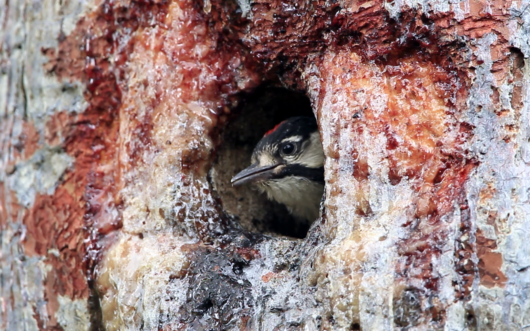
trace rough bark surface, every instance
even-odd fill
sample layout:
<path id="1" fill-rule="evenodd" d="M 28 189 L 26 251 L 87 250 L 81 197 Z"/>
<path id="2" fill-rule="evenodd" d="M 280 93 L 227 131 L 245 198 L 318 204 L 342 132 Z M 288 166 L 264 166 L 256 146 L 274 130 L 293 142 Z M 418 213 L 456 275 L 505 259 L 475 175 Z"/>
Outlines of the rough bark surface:
<path id="1" fill-rule="evenodd" d="M 3 1 L 0 5 L 0 328 L 9 330 L 521 330 L 530 326 L 530 123 L 529 92 L 530 16 L 529 1 L 417 1 L 409 0 L 379 1 L 182 0 L 164 1 L 106 0 L 82 3 L 71 1 Z M 256 98 L 253 93 L 266 85 L 306 93 L 319 124 L 325 155 L 326 190 L 320 216 L 303 239 L 289 238 L 258 222 L 284 215 L 254 193 L 230 189 L 225 181 L 242 168 L 252 145 L 283 110 L 273 110 L 270 99 L 287 97 L 270 90 Z M 237 131 L 248 120 L 252 128 L 240 130 L 249 141 L 236 141 Z"/>

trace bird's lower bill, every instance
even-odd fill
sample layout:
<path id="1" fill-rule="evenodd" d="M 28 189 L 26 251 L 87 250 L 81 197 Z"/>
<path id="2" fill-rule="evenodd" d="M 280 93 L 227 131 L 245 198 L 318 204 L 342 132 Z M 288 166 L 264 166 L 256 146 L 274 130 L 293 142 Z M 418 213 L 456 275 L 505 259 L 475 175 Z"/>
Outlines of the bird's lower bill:
<path id="1" fill-rule="evenodd" d="M 273 165 L 261 167 L 257 164 L 254 164 L 243 170 L 237 174 L 232 178 L 231 182 L 233 186 L 238 186 L 249 183 L 253 183 L 268 180 L 274 177 L 276 168 L 283 166 L 280 164 Z"/>

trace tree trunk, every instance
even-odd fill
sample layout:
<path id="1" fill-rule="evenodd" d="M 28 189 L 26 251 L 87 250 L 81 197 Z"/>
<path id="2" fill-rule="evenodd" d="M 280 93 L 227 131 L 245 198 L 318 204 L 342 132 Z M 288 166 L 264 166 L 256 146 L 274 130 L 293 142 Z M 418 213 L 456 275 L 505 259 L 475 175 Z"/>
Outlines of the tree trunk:
<path id="1" fill-rule="evenodd" d="M 105 0 L 83 3 L 64 1 L 3 1 L 0 10 L 0 230 L 0 328 L 7 330 L 520 330 L 530 327 L 530 119 L 527 58 L 530 54 L 530 14 L 528 1 L 374 1 L 181 0 L 167 1 Z M 254 191 L 230 187 L 229 178 L 248 165 L 253 144 L 281 117 L 297 113 L 304 103 L 308 96 L 312 113 L 316 116 L 326 157 L 325 170 L 326 187 L 320 217 L 300 239 L 286 236 L 287 214 Z"/>

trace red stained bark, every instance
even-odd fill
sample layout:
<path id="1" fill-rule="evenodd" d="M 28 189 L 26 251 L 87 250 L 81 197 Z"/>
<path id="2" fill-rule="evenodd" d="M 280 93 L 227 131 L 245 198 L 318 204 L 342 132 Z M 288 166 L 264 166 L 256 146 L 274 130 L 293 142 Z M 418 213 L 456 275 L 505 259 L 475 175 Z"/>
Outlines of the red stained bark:
<path id="1" fill-rule="evenodd" d="M 135 254 L 146 254 L 145 260 L 154 259 L 141 241 L 158 243 L 161 250 L 170 241 L 172 250 L 182 252 L 182 269 L 168 272 L 165 302 L 176 302 L 178 296 L 186 298 L 185 304 L 158 318 L 158 329 L 168 330 L 212 326 L 248 330 L 259 327 L 339 329 L 370 329 L 369 317 L 397 328 L 417 327 L 442 328 L 455 322 L 448 311 L 460 303 L 467 320 L 457 322 L 470 328 L 488 325 L 484 305 L 474 302 L 479 294 L 519 284 L 504 254 L 509 237 L 503 237 L 504 216 L 491 210 L 498 199 L 495 187 L 483 187 L 478 197 L 472 194 L 475 177 L 496 158 L 474 150 L 483 121 L 471 119 L 480 112 L 508 118 L 498 130 L 504 143 L 516 146 L 522 129 L 516 122 L 524 115 L 525 97 L 524 55 L 514 49 L 508 24 L 524 22 L 511 13 L 512 1 L 470 2 L 466 13 L 449 10 L 428 11 L 402 6 L 397 17 L 379 1 L 297 2 L 253 1 L 246 19 L 235 2 L 178 0 L 174 1 L 103 1 L 81 16 L 71 33 L 57 35 L 57 45 L 38 49 L 47 60 L 42 72 L 70 87 L 80 83 L 87 106 L 81 113 L 59 108 L 41 124 L 13 111 L 0 126 L 0 150 L 6 154 L 0 179 L 0 229 L 6 233 L 21 225 L 8 240 L 23 252 L 24 259 L 39 259 L 47 267 L 41 283 L 45 312 L 32 305 L 35 321 L 40 329 L 63 329 L 67 323 L 58 319 L 62 298 L 91 302 L 92 328 L 133 327 L 153 322 L 136 307 L 140 311 L 128 320 L 111 309 L 124 304 L 128 289 L 116 283 L 149 283 L 139 269 L 132 272 Z M 308 93 L 320 126 L 326 155 L 326 200 L 323 215 L 306 239 L 295 242 L 243 232 L 222 210 L 222 202 L 209 187 L 208 176 L 223 129 L 232 113 L 242 96 L 263 82 Z M 25 164 L 45 148 L 63 151 L 73 160 L 49 193 L 38 191 L 25 207 L 15 186 Z M 392 295 L 379 297 L 373 307 L 360 299 L 368 292 L 370 268 L 378 258 L 372 250 L 378 241 L 394 253 L 392 262 L 381 268 L 381 282 L 389 271 L 392 276 Z M 409 205 L 383 208 L 374 197 L 374 189 L 385 189 Z M 4 298 L 0 326 L 13 325 L 14 299 Z M 488 104 L 475 100 L 476 78 L 491 88 Z M 298 307 L 276 308 L 279 295 L 303 297 Z M 447 300 L 447 279 L 441 262 L 451 250 L 451 298 Z M 174 184 L 170 202 L 148 199 Z M 0 260 L 5 270 L 17 264 L 10 252 Z M 188 281 L 186 294 L 171 292 L 179 281 Z M 494 36 L 487 57 L 479 49 L 489 36 Z M 116 255 L 125 239 L 134 251 Z M 509 318 L 505 314 L 490 328 L 499 330 Z M 380 221 L 391 230 L 377 240 Z M 512 88 L 508 101 L 501 87 L 504 81 Z M 479 220 L 484 211 L 491 216 L 486 225 Z M 477 78 L 481 69 L 493 78 Z M 113 271 L 125 278 L 110 281 Z M 490 225 L 495 236 L 482 230 Z M 165 223 L 151 227 L 158 218 Z M 484 186 L 502 182 L 496 178 Z M 276 322 L 278 310 L 285 315 Z M 20 95 L 27 95 L 22 82 Z M 376 310 L 394 309 L 377 315 Z"/>

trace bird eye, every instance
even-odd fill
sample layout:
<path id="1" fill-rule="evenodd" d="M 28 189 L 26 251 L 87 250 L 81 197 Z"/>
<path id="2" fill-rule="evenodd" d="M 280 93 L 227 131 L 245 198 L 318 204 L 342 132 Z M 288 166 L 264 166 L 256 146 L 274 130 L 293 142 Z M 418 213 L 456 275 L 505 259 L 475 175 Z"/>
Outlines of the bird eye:
<path id="1" fill-rule="evenodd" d="M 282 154 L 286 155 L 290 155 L 294 153 L 295 149 L 295 147 L 292 143 L 288 143 L 283 145 L 281 151 L 282 149 Z"/>

